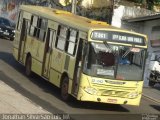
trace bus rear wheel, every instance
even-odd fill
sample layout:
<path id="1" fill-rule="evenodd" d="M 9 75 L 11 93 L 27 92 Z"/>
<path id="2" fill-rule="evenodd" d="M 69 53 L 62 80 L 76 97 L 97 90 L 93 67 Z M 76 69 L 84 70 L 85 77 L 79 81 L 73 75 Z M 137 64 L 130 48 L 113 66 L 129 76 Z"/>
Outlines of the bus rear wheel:
<path id="1" fill-rule="evenodd" d="M 70 97 L 69 92 L 68 94 L 69 84 L 69 79 L 66 77 L 64 77 L 61 84 L 61 96 L 62 100 L 67 101 L 69 101 Z"/>
<path id="2" fill-rule="evenodd" d="M 26 60 L 25 68 L 25 72 L 26 76 L 29 76 L 27 77 L 31 76 L 32 70 L 31 72 L 31 67 L 32 61 L 31 60 L 31 56 L 28 56 Z"/>

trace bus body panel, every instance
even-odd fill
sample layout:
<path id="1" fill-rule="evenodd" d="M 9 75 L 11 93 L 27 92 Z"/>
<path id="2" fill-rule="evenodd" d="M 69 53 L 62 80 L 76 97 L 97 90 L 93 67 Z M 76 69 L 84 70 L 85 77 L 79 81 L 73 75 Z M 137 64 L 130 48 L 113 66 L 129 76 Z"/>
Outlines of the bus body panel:
<path id="1" fill-rule="evenodd" d="M 80 31 L 79 32 L 79 38 L 84 39 L 85 40 L 87 40 L 88 34 L 86 32 Z M 87 42 L 88 41 L 86 41 L 86 42 Z"/>
<path id="2" fill-rule="evenodd" d="M 50 28 L 54 30 L 57 30 L 58 26 L 57 22 L 56 22 L 52 20 L 48 20 L 48 28 Z"/>
<path id="3" fill-rule="evenodd" d="M 60 87 L 60 85 L 61 73 L 52 68 L 50 70 L 50 82 L 55 85 L 55 86 Z"/>
<path id="4" fill-rule="evenodd" d="M 19 43 L 20 36 L 20 32 L 18 31 L 16 31 L 15 34 L 15 38 L 13 42 L 13 48 L 14 50 L 13 55 L 16 60 L 18 60 L 18 55 L 19 49 L 19 45 L 20 41 Z"/>
<path id="5" fill-rule="evenodd" d="M 66 55 L 65 63 L 64 67 L 64 71 L 66 71 L 67 72 L 70 79 L 73 79 L 74 74 L 75 62 L 75 58 L 71 56 Z"/>
<path id="6" fill-rule="evenodd" d="M 28 12 L 24 12 L 23 14 L 23 18 L 30 20 L 31 20 L 31 16 L 32 14 Z"/>
<path id="7" fill-rule="evenodd" d="M 41 42 L 42 41 L 37 41 L 35 38 L 28 36 L 26 43 L 25 52 L 26 54 L 30 53 L 32 58 L 32 68 L 33 72 L 38 73 L 36 74 L 41 75 L 42 71 L 42 66 L 44 51 L 45 43 Z"/>
<path id="8" fill-rule="evenodd" d="M 53 49 L 53 55 L 52 56 L 54 60 L 52 61 L 53 63 L 51 66 L 52 68 L 58 72 L 62 73 L 61 70 L 62 72 L 63 63 L 64 65 L 63 61 L 64 57 L 62 52 L 56 49 Z"/>
<path id="9" fill-rule="evenodd" d="M 13 55 L 16 61 L 17 60 L 18 62 L 18 48 L 14 47 L 13 50 Z"/>

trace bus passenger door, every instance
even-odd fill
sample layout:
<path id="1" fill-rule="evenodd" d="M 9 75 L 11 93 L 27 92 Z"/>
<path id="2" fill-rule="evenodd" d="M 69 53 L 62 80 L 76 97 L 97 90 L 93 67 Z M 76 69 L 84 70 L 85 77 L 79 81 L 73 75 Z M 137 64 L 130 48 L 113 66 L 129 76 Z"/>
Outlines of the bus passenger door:
<path id="1" fill-rule="evenodd" d="M 82 67 L 82 63 L 83 55 L 82 57 L 83 45 L 83 39 L 80 39 L 77 53 L 75 66 L 74 73 L 73 85 L 72 89 L 72 93 L 75 95 L 77 95 L 79 86 L 80 78 L 81 71 Z"/>
<path id="2" fill-rule="evenodd" d="M 23 63 L 24 54 L 25 44 L 26 39 L 27 35 L 27 32 L 29 21 L 28 21 L 25 19 L 23 19 L 22 28 L 21 27 L 20 39 L 19 48 L 18 52 L 19 50 L 18 55 L 18 61 L 22 62 Z"/>
<path id="3" fill-rule="evenodd" d="M 49 78 L 49 72 L 51 63 L 51 59 L 52 57 L 51 56 L 52 52 L 53 48 L 52 50 L 53 45 L 52 45 L 55 38 L 55 30 L 51 29 L 48 29 L 46 41 L 44 53 L 43 63 L 42 70 L 42 74 L 45 78 Z"/>

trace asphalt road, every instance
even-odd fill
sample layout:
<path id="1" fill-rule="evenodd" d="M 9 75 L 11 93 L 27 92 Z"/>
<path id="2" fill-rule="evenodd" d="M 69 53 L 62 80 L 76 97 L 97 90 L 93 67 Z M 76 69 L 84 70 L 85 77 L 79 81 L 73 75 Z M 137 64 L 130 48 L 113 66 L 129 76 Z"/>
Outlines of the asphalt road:
<path id="1" fill-rule="evenodd" d="M 49 83 L 40 77 L 36 75 L 34 75 L 30 78 L 26 77 L 24 73 L 24 68 L 20 63 L 16 62 L 12 55 L 12 41 L 1 39 L 0 40 L 0 80 L 1 80 L 17 91 L 24 96 L 30 99 L 33 103 L 38 105 L 50 112 L 53 113 L 58 113 L 58 114 L 62 113 L 69 114 L 71 118 L 78 120 L 110 120 L 142 120 L 143 117 L 147 114 L 159 114 L 160 112 L 160 105 L 146 98 L 142 97 L 141 103 L 139 107 L 133 106 L 120 105 L 104 104 L 85 102 L 80 102 L 73 99 L 68 103 L 63 102 L 60 98 L 60 93 L 59 89 Z"/>

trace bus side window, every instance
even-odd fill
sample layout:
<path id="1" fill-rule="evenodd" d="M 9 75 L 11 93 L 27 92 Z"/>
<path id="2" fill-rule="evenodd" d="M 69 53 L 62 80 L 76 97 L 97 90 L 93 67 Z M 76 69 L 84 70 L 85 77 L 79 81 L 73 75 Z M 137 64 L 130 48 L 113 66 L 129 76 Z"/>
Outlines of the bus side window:
<path id="1" fill-rule="evenodd" d="M 82 63 L 83 55 L 84 43 L 83 42 L 84 40 L 80 38 L 79 45 L 77 53 L 77 59 L 80 63 L 80 60 Z"/>
<path id="2" fill-rule="evenodd" d="M 38 21 L 38 17 L 36 16 L 32 16 L 31 21 L 31 25 L 30 29 L 29 34 L 30 35 L 34 37 L 36 37 L 37 29 Z"/>
<path id="3" fill-rule="evenodd" d="M 20 31 L 22 31 L 21 34 L 22 34 L 21 39 L 23 42 L 25 40 L 27 36 L 26 36 L 28 33 L 30 25 L 30 20 L 23 18 L 22 30 Z"/>
<path id="4" fill-rule="evenodd" d="M 37 34 L 37 38 L 42 41 L 44 41 L 46 35 L 47 25 L 48 21 L 46 20 L 48 19 L 40 18 L 38 20 L 38 29 L 37 27 L 38 31 Z"/>
<path id="5" fill-rule="evenodd" d="M 59 24 L 57 35 L 56 44 L 56 48 L 61 49 L 59 50 L 64 50 L 65 46 L 65 44 L 68 32 L 68 28 L 64 26 L 60 25 Z"/>
<path id="6" fill-rule="evenodd" d="M 76 51 L 77 43 L 78 39 L 77 41 L 78 36 L 78 32 L 76 30 L 72 29 L 70 29 L 69 32 L 70 33 L 68 39 L 67 38 L 66 49 L 65 47 L 66 52 L 72 55 L 75 55 Z"/>

